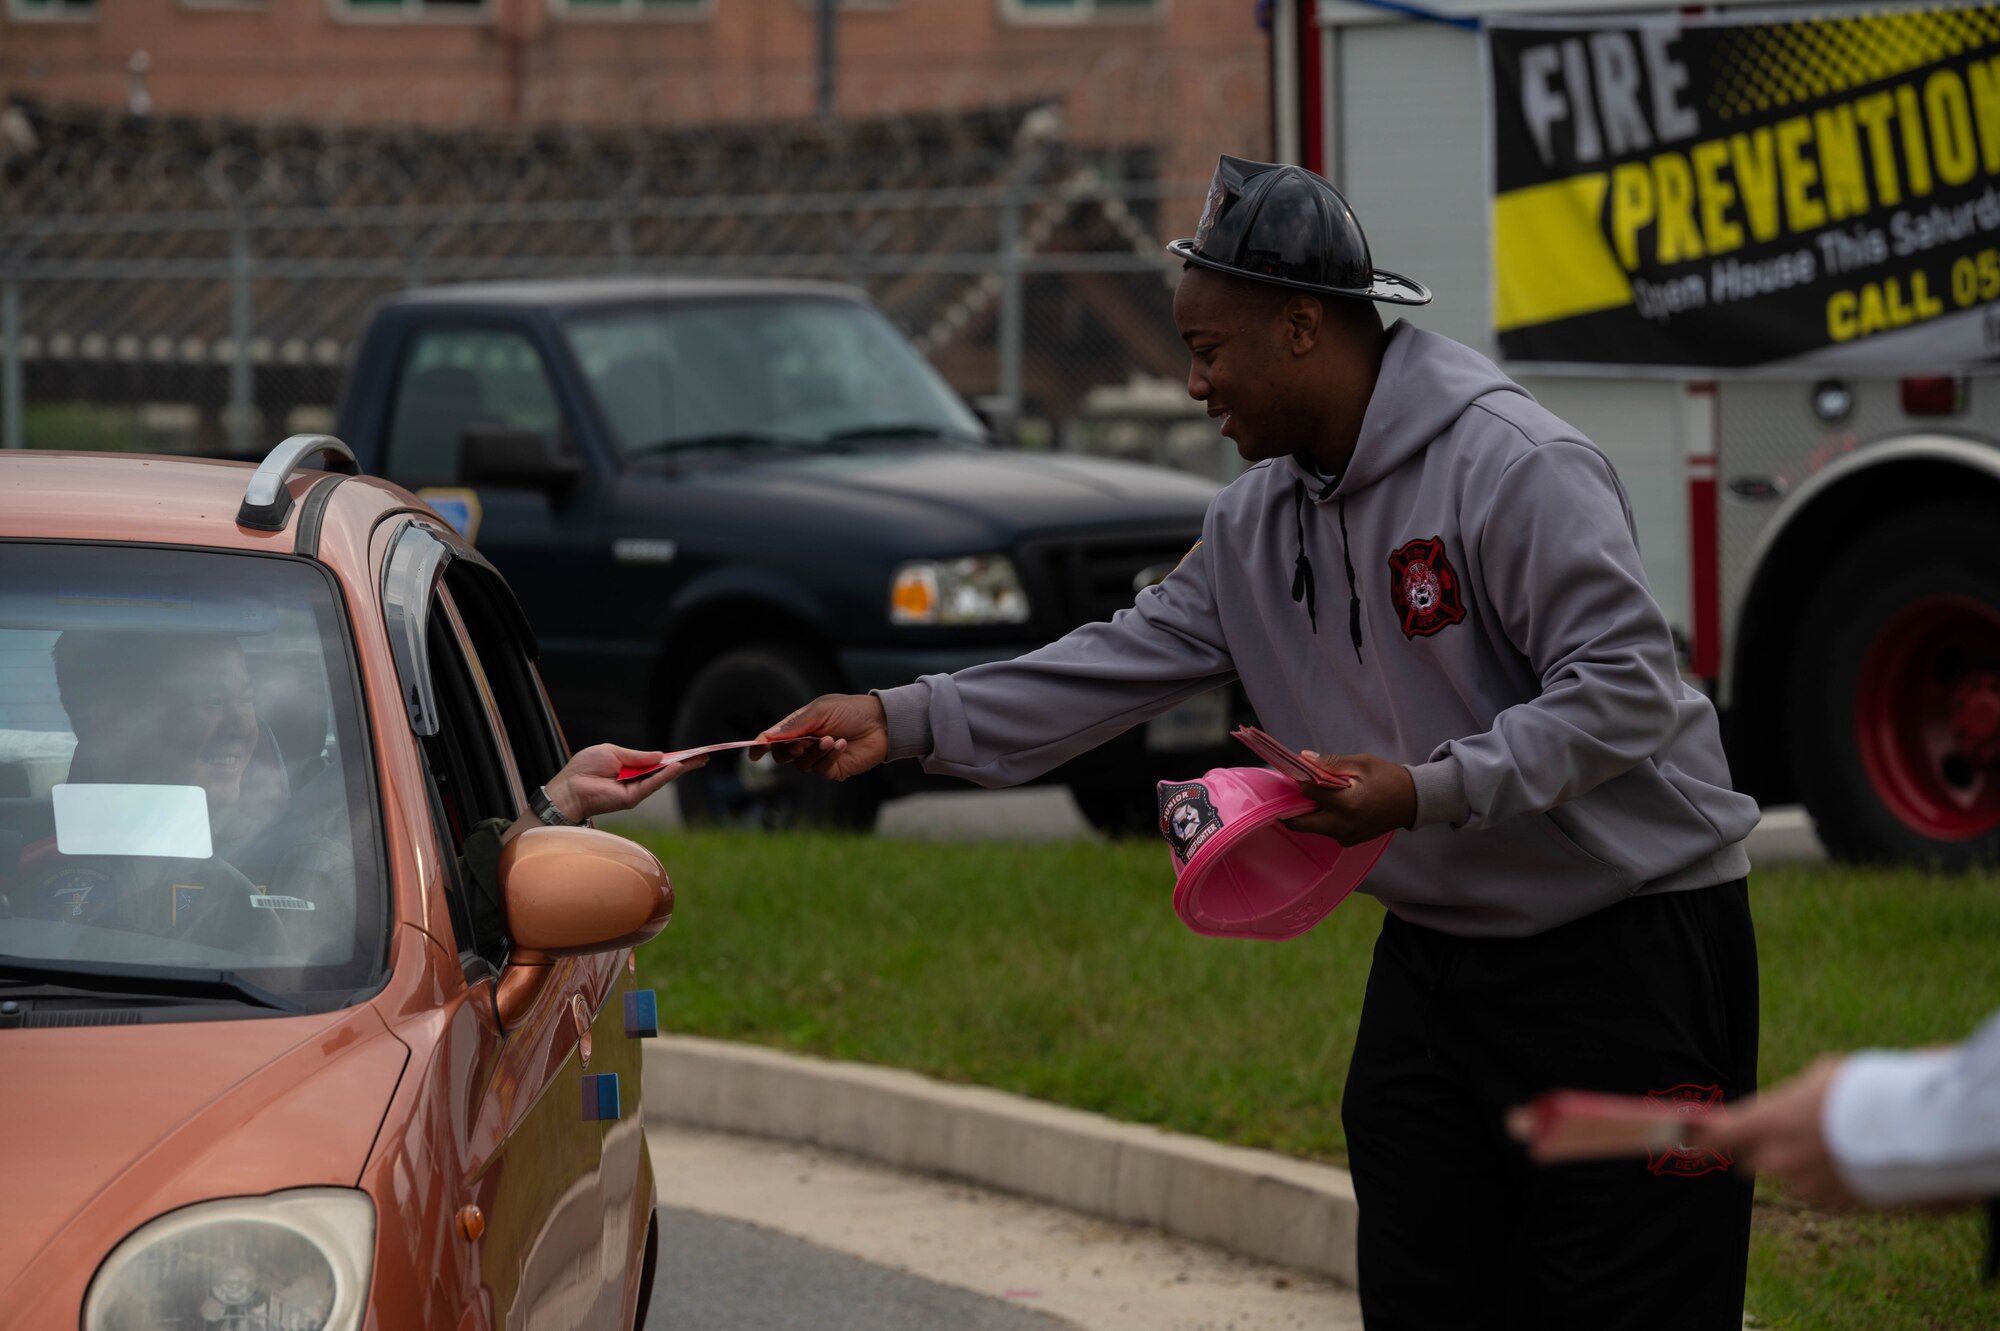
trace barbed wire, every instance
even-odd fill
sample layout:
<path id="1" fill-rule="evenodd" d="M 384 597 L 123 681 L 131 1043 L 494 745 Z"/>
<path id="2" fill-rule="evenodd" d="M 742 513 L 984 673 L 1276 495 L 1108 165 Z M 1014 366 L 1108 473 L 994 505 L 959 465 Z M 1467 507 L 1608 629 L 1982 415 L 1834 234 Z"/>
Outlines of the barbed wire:
<path id="1" fill-rule="evenodd" d="M 0 110 L 0 278 L 15 306 L 14 361 L 25 366 L 30 400 L 188 404 L 212 432 L 227 417 L 233 439 L 271 423 L 329 411 L 341 366 L 376 302 L 411 285 L 486 279 L 704 274 L 827 278 L 861 285 L 968 397 L 1008 386 L 1031 412 L 1064 421 L 1098 390 L 1135 380 L 1169 384 L 1183 369 L 1168 307 L 1175 268 L 1160 242 L 1190 225 L 1207 178 L 1186 173 L 1184 146 L 1139 139 L 1080 141 L 1073 115 L 1101 115 L 1071 96 L 823 121 L 803 117 L 683 125 L 589 124 L 474 130 L 133 115 L 16 100 Z M 1158 72 L 1096 60 L 1092 97 L 1168 82 Z"/>

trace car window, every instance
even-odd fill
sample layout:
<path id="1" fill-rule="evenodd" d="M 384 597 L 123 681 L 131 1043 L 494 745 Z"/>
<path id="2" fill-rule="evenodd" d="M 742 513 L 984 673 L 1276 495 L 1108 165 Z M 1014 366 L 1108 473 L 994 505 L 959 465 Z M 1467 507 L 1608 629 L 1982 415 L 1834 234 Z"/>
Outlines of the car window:
<path id="1" fill-rule="evenodd" d="M 447 599 L 442 592 L 428 619 L 428 659 L 439 718 L 438 732 L 421 740 L 434 812 L 454 864 L 448 888 L 455 939 L 461 956 L 479 956 L 496 967 L 504 961 L 507 947 L 503 919 L 489 902 L 483 910 L 470 864 L 464 858 L 473 834 L 488 819 L 513 820 L 520 813 L 511 761 L 493 728 L 487 704 L 490 695 L 476 657 L 472 657 Z"/>
<path id="2" fill-rule="evenodd" d="M 794 299 L 678 302 L 576 316 L 563 329 L 603 417 L 621 451 L 638 453 L 670 442 L 738 433 L 770 434 L 809 443 L 876 425 L 929 428 L 944 436 L 978 439 L 980 424 L 932 369 L 876 310 L 853 301 Z"/>
<path id="3" fill-rule="evenodd" d="M 461 433 L 469 426 L 496 426 L 535 431 L 552 443 L 560 443 L 560 412 L 539 353 L 523 333 L 493 328 L 435 328 L 418 332 L 408 342 L 399 372 L 386 449 L 388 475 L 406 485 L 445 485 L 460 482 L 459 453 Z"/>
<path id="4" fill-rule="evenodd" d="M 377 973 L 386 954 L 386 903 L 373 810 L 372 759 L 365 743 L 342 611 L 323 569 L 289 558 L 152 548 L 9 542 L 0 565 L 0 953 L 33 958 L 231 969 L 276 992 L 354 991 Z"/>
<path id="5" fill-rule="evenodd" d="M 520 618 L 511 594 L 495 573 L 472 562 L 458 561 L 447 567 L 444 580 L 488 687 L 521 783 L 529 791 L 545 782 L 559 770 L 568 756 L 533 662 L 531 644 L 519 628 Z"/>

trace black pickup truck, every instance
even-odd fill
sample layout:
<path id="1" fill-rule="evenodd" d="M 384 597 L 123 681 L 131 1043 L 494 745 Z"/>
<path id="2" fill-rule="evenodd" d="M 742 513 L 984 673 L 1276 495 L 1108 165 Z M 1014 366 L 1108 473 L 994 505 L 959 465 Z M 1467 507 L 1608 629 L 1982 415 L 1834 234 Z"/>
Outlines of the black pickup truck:
<path id="1" fill-rule="evenodd" d="M 676 748 L 750 735 L 821 691 L 859 691 L 1018 654 L 1130 604 L 1137 590 L 1164 576 L 1197 537 L 1212 484 L 1166 469 L 1006 448 L 858 290 L 813 282 L 619 280 L 476 285 L 408 291 L 378 309 L 353 362 L 336 429 L 368 469 L 417 490 L 484 552 L 511 582 L 541 638 L 543 675 L 575 744 L 611 739 Z M 1152 823 L 1153 781 L 1238 761 L 1226 734 L 1243 709 L 1235 688 L 1204 695 L 1052 773 L 1099 826 L 1128 831 Z M 836 786 L 726 755 L 676 787 L 690 821 L 868 826 L 884 797 L 931 784 L 913 764 L 888 764 L 876 778 Z"/>

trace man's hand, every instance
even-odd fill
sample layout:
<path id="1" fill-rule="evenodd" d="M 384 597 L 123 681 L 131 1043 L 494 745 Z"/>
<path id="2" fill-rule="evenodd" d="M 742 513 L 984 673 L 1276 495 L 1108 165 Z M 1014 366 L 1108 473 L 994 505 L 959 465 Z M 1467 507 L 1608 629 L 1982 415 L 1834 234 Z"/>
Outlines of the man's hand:
<path id="1" fill-rule="evenodd" d="M 1736 1168 L 1777 1175 L 1800 1199 L 1826 1208 L 1852 1207 L 1859 1204 L 1836 1172 L 1822 1133 L 1824 1105 L 1832 1081 L 1843 1060 L 1837 1056 L 1821 1056 L 1797 1075 L 1744 1103 L 1730 1106 L 1726 1113 L 1688 1122 L 1686 1144 L 1733 1154 Z"/>
<path id="2" fill-rule="evenodd" d="M 566 818 L 578 823 L 601 814 L 630 809 L 686 772 L 706 764 L 708 754 L 670 765 L 647 777 L 622 784 L 615 779 L 622 766 L 649 767 L 663 759 L 664 751 L 637 751 L 610 744 L 599 744 L 575 753 L 562 770 L 546 782 L 545 789 L 551 802 Z"/>
<path id="3" fill-rule="evenodd" d="M 1286 820 L 1286 826 L 1295 831 L 1330 836 L 1344 846 L 1354 846 L 1390 831 L 1411 827 L 1418 809 L 1413 781 L 1406 766 L 1368 754 L 1334 757 L 1305 752 L 1303 758 L 1328 772 L 1348 776 L 1352 784 L 1343 789 L 1301 784 L 1302 793 L 1319 805 L 1319 811 Z"/>
<path id="4" fill-rule="evenodd" d="M 773 741 L 745 751 L 754 760 L 769 752 L 773 759 L 840 782 L 879 765 L 887 756 L 886 712 L 875 695 L 827 694 L 815 700 L 758 734 L 758 741 Z"/>

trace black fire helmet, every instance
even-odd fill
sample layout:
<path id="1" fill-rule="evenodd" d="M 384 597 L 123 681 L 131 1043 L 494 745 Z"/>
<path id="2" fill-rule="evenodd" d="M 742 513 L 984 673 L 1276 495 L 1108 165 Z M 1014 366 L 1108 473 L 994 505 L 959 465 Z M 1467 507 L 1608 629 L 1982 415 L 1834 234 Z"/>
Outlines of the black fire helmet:
<path id="1" fill-rule="evenodd" d="M 1194 238 L 1171 241 L 1167 249 L 1183 260 L 1212 270 L 1318 294 L 1358 298 L 1403 305 L 1422 305 L 1432 300 L 1429 288 L 1409 278 L 1373 267 L 1366 238 L 1348 202 L 1326 178 L 1298 166 L 1250 161 L 1222 154 L 1209 189 Z"/>

